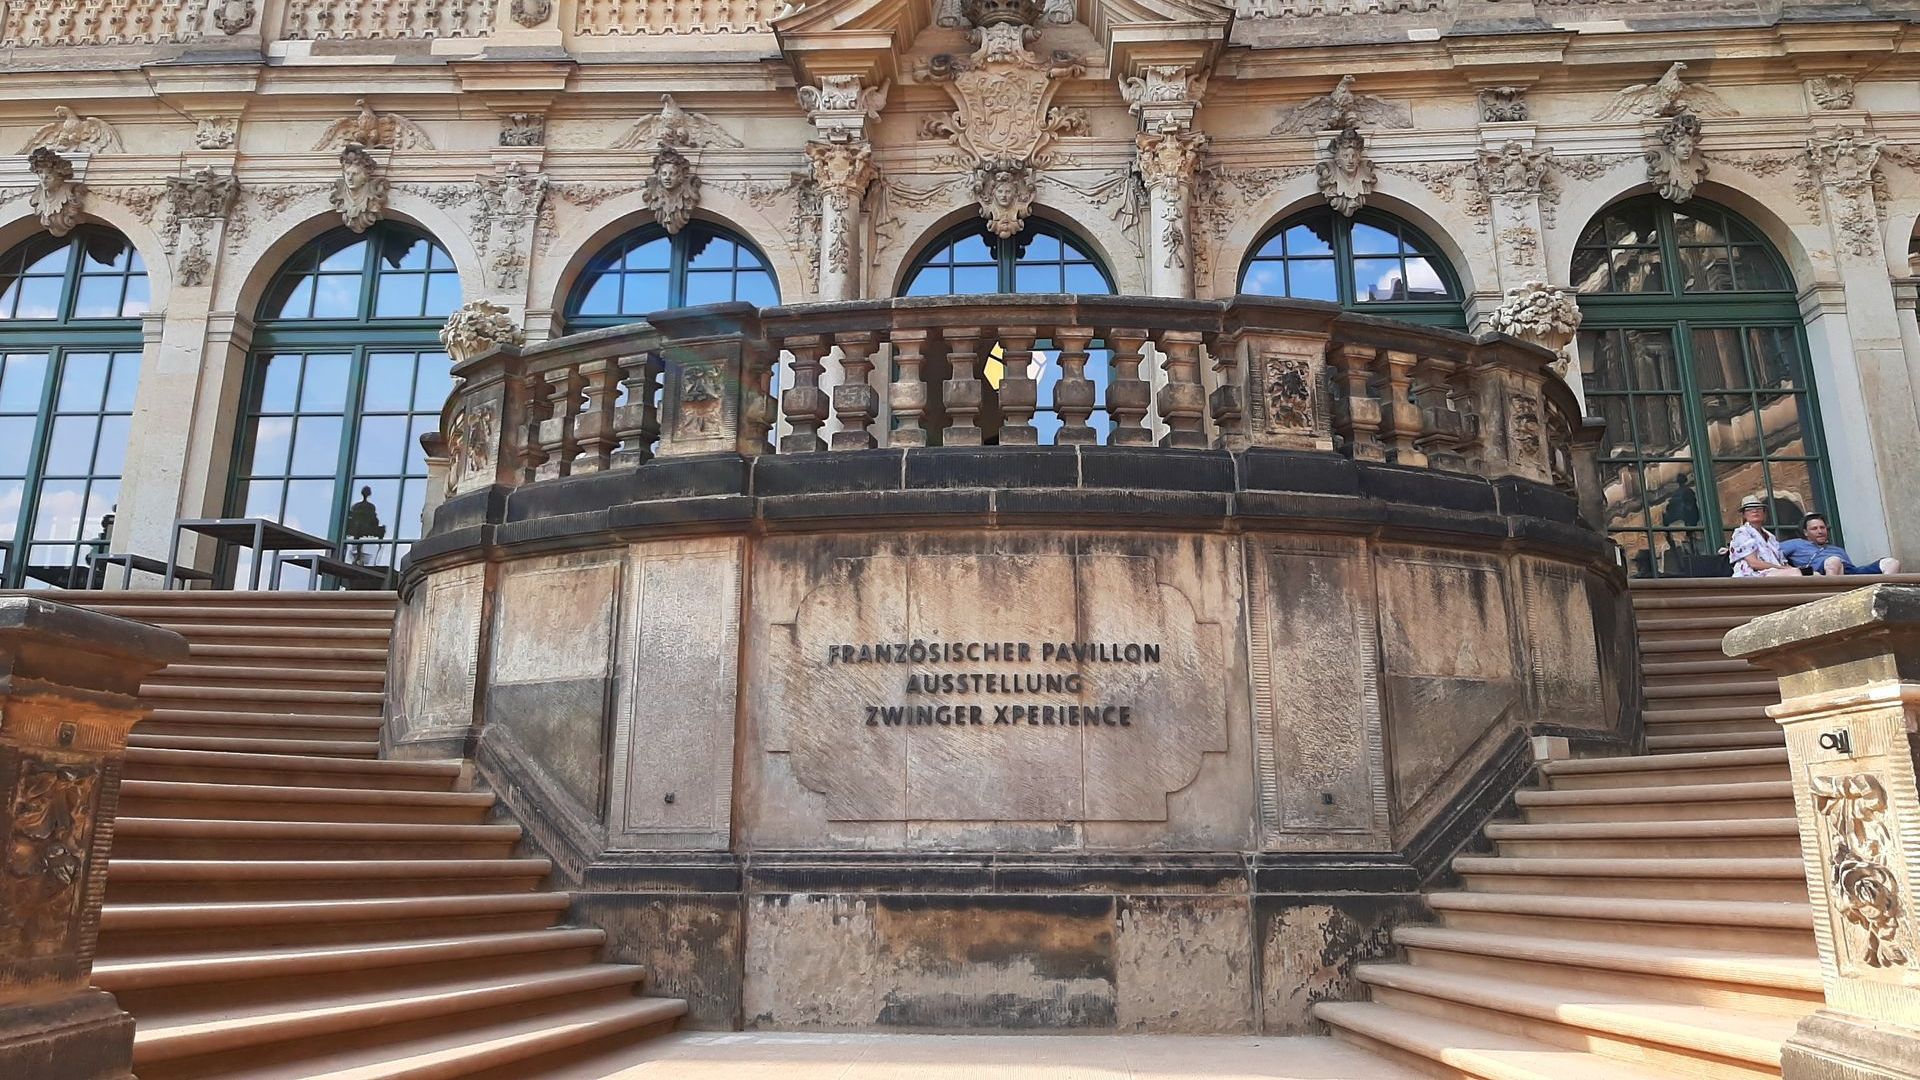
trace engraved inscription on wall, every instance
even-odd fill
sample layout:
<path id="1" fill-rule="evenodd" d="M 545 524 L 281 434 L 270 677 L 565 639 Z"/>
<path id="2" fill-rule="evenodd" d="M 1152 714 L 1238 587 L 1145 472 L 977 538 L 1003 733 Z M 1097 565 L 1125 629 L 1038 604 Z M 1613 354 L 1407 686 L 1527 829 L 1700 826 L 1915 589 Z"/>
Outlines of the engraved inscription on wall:
<path id="1" fill-rule="evenodd" d="M 1160 579 L 1153 558 L 1115 554 L 1024 553 L 1007 555 L 884 555 L 836 560 L 790 618 L 771 627 L 767 707 L 780 713 L 769 725 L 768 750 L 785 756 L 799 783 L 825 797 L 828 819 L 840 821 L 1166 821 L 1168 795 L 1194 782 L 1204 755 L 1228 750 L 1222 628 L 1199 613 L 1186 593 Z"/>

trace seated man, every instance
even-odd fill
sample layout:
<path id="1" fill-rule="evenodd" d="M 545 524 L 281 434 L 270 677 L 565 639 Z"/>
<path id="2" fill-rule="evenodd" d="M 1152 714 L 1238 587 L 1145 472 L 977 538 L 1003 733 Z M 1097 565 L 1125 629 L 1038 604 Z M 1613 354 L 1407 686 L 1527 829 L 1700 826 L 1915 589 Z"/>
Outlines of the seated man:
<path id="1" fill-rule="evenodd" d="M 1774 535 L 1765 528 L 1767 513 L 1765 502 L 1757 497 L 1745 499 L 1741 507 L 1742 523 L 1732 534 L 1727 552 L 1734 577 L 1771 576 L 1798 576 L 1801 572 L 1788 564 Z"/>
<path id="2" fill-rule="evenodd" d="M 1804 537 L 1786 541 L 1780 546 L 1790 565 L 1812 573 L 1828 576 L 1890 574 L 1899 573 L 1900 565 L 1897 559 L 1887 558 L 1862 566 L 1853 563 L 1845 549 L 1830 544 L 1830 526 L 1821 514 L 1807 514 L 1802 523 Z"/>

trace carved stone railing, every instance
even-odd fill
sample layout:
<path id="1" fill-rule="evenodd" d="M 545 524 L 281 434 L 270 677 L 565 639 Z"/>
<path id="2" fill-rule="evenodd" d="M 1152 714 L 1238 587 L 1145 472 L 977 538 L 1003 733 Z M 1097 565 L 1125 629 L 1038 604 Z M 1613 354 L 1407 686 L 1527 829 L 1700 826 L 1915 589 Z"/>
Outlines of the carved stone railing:
<path id="1" fill-rule="evenodd" d="M 0 12 L 0 46 L 47 47 L 98 45 L 164 44 L 196 41 L 219 32 L 213 26 L 208 0 L 6 0 Z"/>
<path id="2" fill-rule="evenodd" d="M 697 3 L 663 3 L 658 0 L 598 0 L 577 4 L 574 15 L 573 33 L 591 37 L 643 35 L 736 34 L 768 32 L 776 15 L 788 5 L 782 0 L 707 0 Z"/>
<path id="3" fill-rule="evenodd" d="M 1265 447 L 1336 452 L 1355 459 L 1497 477 L 1516 476 L 1575 492 L 1578 413 L 1574 395 L 1551 369 L 1552 352 L 1500 335 L 1471 335 L 1347 313 L 1325 304 L 1246 297 L 1224 302 L 1131 297 L 1019 294 L 862 301 L 769 308 L 724 304 L 656 313 L 647 323 L 567 337 L 525 348 L 498 346 L 455 367 L 463 382 L 443 413 L 450 494 L 639 466 L 654 458 L 720 452 L 790 455 L 938 445 L 1031 445 L 1040 441 L 1038 386 L 1019 359 L 1038 352 L 1061 372 L 1052 387 L 1053 441 L 1192 449 Z M 1085 372 L 1100 349 L 1110 372 L 1103 392 Z M 989 358 L 1001 360 L 1004 373 L 995 387 L 983 374 Z M 786 375 L 776 401 L 773 370 L 784 360 Z M 1104 433 L 1089 422 L 1099 409 L 1112 419 Z"/>
<path id="4" fill-rule="evenodd" d="M 385 40 L 480 37 L 492 32 L 497 0 L 282 0 L 284 7 L 277 36 L 283 40 Z"/>

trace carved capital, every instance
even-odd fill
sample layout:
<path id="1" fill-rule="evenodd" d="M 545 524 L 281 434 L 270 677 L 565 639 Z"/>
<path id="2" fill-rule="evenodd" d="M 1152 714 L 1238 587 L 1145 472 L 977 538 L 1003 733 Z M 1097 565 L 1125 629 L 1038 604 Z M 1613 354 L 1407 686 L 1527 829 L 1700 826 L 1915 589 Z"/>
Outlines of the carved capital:
<path id="1" fill-rule="evenodd" d="M 1480 150 L 1476 165 L 1476 172 L 1481 190 L 1490 196 L 1528 197 L 1543 193 L 1551 158 L 1551 151 L 1532 151 L 1519 141 L 1509 140 L 1497 150 Z"/>
<path id="2" fill-rule="evenodd" d="M 811 164 L 811 177 L 825 198 L 830 199 L 843 208 L 849 207 L 862 198 L 877 173 L 871 161 L 872 146 L 864 141 L 811 141 L 805 148 Z"/>
<path id="3" fill-rule="evenodd" d="M 1209 137 L 1203 133 L 1162 132 L 1142 132 L 1136 136 L 1136 167 L 1143 181 L 1151 190 L 1176 194 L 1191 186 Z"/>

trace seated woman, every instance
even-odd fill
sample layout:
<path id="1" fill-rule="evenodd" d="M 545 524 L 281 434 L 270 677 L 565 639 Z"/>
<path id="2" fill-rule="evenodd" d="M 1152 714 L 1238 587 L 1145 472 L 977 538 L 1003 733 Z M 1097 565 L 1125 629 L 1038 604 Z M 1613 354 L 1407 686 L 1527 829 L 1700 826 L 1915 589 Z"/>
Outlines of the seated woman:
<path id="1" fill-rule="evenodd" d="M 1886 558 L 1863 565 L 1854 564 L 1845 549 L 1829 543 L 1830 527 L 1824 516 L 1816 513 L 1806 515 L 1802 523 L 1804 537 L 1785 541 L 1780 548 L 1790 565 L 1810 573 L 1830 576 L 1853 575 L 1893 574 L 1900 572 L 1898 559 Z"/>
<path id="2" fill-rule="evenodd" d="M 1736 529 L 1729 544 L 1728 554 L 1734 577 L 1769 576 L 1798 576 L 1802 572 L 1788 563 L 1776 538 L 1765 527 L 1767 512 L 1765 501 L 1757 497 L 1750 497 L 1740 505 L 1743 524 Z"/>

